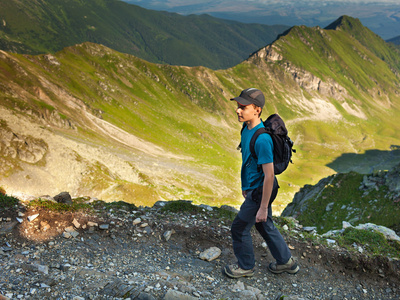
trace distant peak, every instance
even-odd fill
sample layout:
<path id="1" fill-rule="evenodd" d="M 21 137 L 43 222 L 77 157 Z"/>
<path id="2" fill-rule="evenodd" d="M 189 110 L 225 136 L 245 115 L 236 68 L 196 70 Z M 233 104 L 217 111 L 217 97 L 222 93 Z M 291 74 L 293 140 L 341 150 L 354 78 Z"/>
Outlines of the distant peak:
<path id="1" fill-rule="evenodd" d="M 355 28 L 359 28 L 364 27 L 359 19 L 344 15 L 344 16 L 339 17 L 338 19 L 326 27 L 325 28 L 325 29 L 330 30 L 337 30 L 341 29 L 350 30 L 354 30 Z"/>

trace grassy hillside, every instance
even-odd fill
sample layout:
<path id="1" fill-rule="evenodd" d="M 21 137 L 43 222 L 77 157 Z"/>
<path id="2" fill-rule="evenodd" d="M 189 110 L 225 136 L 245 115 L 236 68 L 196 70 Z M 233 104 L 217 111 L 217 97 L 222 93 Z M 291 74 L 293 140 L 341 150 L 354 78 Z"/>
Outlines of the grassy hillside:
<path id="1" fill-rule="evenodd" d="M 131 54 L 151 62 L 178 65 L 195 66 L 202 65 L 215 69 L 231 67 L 246 59 L 250 53 L 273 41 L 279 33 L 289 28 L 285 26 L 273 26 L 253 24 L 245 24 L 223 20 L 204 15 L 200 16 L 183 16 L 176 14 L 149 10 L 117 0 L 92 0 L 88 1 L 70 0 L 12 0 L 0 2 L 0 49 L 17 53 L 36 54 L 60 51 L 65 47 L 70 46 L 88 41 L 107 46 L 120 52 Z"/>
<path id="2" fill-rule="evenodd" d="M 39 195 L 43 191 L 57 193 L 66 189 L 75 195 L 95 195 L 108 200 L 122 199 L 129 202 L 150 204 L 160 199 L 187 199 L 215 205 L 226 204 L 236 205 L 241 202 L 239 177 L 240 153 L 236 150 L 240 128 L 234 111 L 235 105 L 228 99 L 250 86 L 264 90 L 267 102 L 262 116 L 277 112 L 285 119 L 297 151 L 287 172 L 279 176 L 281 193 L 275 204 L 282 210 L 299 188 L 334 173 L 340 158 L 347 153 L 361 154 L 372 149 L 387 151 L 400 140 L 400 98 L 397 92 L 400 82 L 393 67 L 400 54 L 364 27 L 359 27 L 360 34 L 369 40 L 360 41 L 345 30 L 298 27 L 293 27 L 273 43 L 255 53 L 247 60 L 230 69 L 214 71 L 203 67 L 182 67 L 150 63 L 130 55 L 118 52 L 97 44 L 87 43 L 67 48 L 53 55 L 22 55 L 0 52 L 0 110 L 2 146 L 2 177 L 0 183 L 6 190 L 22 191 Z M 358 167 L 358 156 L 345 161 L 347 170 Z M 392 57 L 390 65 L 379 57 Z M 379 158 L 367 167 L 379 165 Z M 357 20 L 346 18 L 351 23 L 358 24 Z M 372 50 L 364 45 L 375 45 Z"/>
<path id="3" fill-rule="evenodd" d="M 399 185 L 398 183 L 399 165 L 389 171 L 378 172 L 367 175 L 354 172 L 346 173 L 339 173 L 323 179 L 315 186 L 306 186 L 300 190 L 299 194 L 296 194 L 295 200 L 291 203 L 283 213 L 284 216 L 294 216 L 305 226 L 315 226 L 320 234 L 333 230 L 343 229 L 342 221 L 346 221 L 355 226 L 360 224 L 371 223 L 380 225 L 398 230 L 400 225 Z"/>
<path id="4" fill-rule="evenodd" d="M 73 124 L 73 128 L 58 128 L 54 126 L 55 134 L 87 144 L 93 144 L 119 157 L 126 156 L 123 167 L 130 168 L 128 175 L 113 174 L 113 168 L 107 160 L 99 161 L 68 145 L 69 158 L 83 165 L 90 179 L 82 178 L 78 190 L 87 193 L 91 190 L 104 191 L 112 186 L 138 201 L 154 201 L 154 189 L 159 190 L 161 195 L 173 193 L 175 197 L 186 196 L 192 199 L 200 199 L 207 194 L 214 199 L 215 192 L 205 184 L 211 181 L 218 185 L 223 185 L 227 182 L 236 182 L 238 154 L 235 148 L 238 131 L 233 129 L 237 126 L 233 112 L 228 106 L 228 100 L 219 101 L 225 97 L 212 85 L 213 77 L 209 70 L 202 68 L 190 68 L 156 65 L 148 63 L 132 56 L 122 54 L 95 44 L 85 44 L 60 51 L 56 57 L 45 55 L 34 56 L 4 55 L 1 63 L 2 81 L 6 81 L 4 75 L 14 79 L 17 89 L 2 90 L 1 102 L 3 107 L 23 115 L 32 114 L 39 123 L 43 117 L 47 123 L 52 123 L 48 116 L 54 111 Z M 135 176 L 133 183 L 123 178 Z M 12 128 L 11 121 L 6 125 Z"/>
<path id="5" fill-rule="evenodd" d="M 359 27 L 359 33 L 355 35 L 354 30 L 348 34 L 343 25 L 341 30 L 314 28 L 295 26 L 279 37 L 277 41 L 256 53 L 245 62 L 235 69 L 240 71 L 235 74 L 236 81 L 260 82 L 259 86 L 267 93 L 267 113 L 279 112 L 289 123 L 289 128 L 297 145 L 297 153 L 293 170 L 281 176 L 281 180 L 301 185 L 313 182 L 323 174 L 328 175 L 334 171 L 326 166 L 344 153 L 363 153 L 368 149 L 376 149 L 389 150 L 390 145 L 398 145 L 400 136 L 397 129 L 396 120 L 399 115 L 400 104 L 398 96 L 399 79 L 393 67 L 400 57 L 399 52 L 391 47 L 365 27 Z M 359 21 L 348 17 L 339 19 L 346 23 L 353 22 L 352 28 L 359 25 Z M 375 53 L 382 57 L 393 57 L 389 65 L 386 60 L 380 59 Z M 360 162 L 356 159 L 346 163 L 355 167 Z M 358 41 L 357 36 L 367 37 Z"/>

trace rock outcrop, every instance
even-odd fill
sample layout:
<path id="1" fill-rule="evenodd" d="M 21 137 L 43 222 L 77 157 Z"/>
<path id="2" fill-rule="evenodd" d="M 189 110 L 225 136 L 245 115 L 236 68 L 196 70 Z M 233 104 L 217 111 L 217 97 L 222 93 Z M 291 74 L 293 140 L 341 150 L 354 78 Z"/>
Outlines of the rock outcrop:
<path id="1" fill-rule="evenodd" d="M 36 138 L 15 133 L 3 122 L 0 127 L 0 155 L 3 161 L 12 160 L 18 160 L 29 163 L 33 164 L 41 161 L 44 157 L 48 149 L 48 147 L 45 141 L 41 139 Z M 7 165 L 0 164 L 3 167 Z"/>
<path id="2" fill-rule="evenodd" d="M 342 181 L 352 180 L 351 177 L 340 173 L 321 179 L 316 185 L 306 185 L 297 192 L 294 197 L 292 202 L 282 211 L 282 216 L 289 216 L 301 219 L 303 213 L 307 214 L 307 210 L 313 209 L 313 213 L 321 215 L 320 223 L 325 223 L 332 222 L 332 215 L 337 226 L 340 221 L 350 222 L 353 225 L 364 223 L 370 223 L 371 218 L 375 219 L 375 223 L 383 219 L 378 217 L 373 216 L 385 211 L 385 204 L 391 210 L 396 209 L 398 201 L 400 203 L 400 164 L 387 171 L 381 171 L 362 176 L 356 173 L 358 179 L 353 181 L 353 185 L 359 184 L 356 186 L 347 186 L 350 190 L 346 192 L 357 198 L 346 200 L 349 202 L 343 202 L 339 194 L 335 192 L 343 188 Z M 397 220 L 394 216 L 389 227 L 398 228 L 400 224 Z M 313 224 L 312 226 L 319 226 L 321 230 L 323 226 L 330 227 L 326 224 Z M 328 189 L 330 192 L 323 192 Z M 387 225 L 377 223 L 377 225 Z M 318 210 L 315 206 L 319 206 Z M 313 217 L 310 219 L 317 219 Z"/>

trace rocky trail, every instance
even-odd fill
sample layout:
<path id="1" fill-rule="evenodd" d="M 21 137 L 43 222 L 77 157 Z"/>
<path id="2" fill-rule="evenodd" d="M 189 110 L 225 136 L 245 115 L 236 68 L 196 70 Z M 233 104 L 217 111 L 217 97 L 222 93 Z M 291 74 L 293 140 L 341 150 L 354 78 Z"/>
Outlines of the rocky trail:
<path id="1" fill-rule="evenodd" d="M 152 207 L 136 207 L 119 203 L 103 205 L 91 211 L 61 212 L 30 206 L 22 202 L 18 206 L 10 208 L 0 208 L 0 299 L 225 299 L 281 299 L 284 294 L 289 299 L 400 299 L 400 263 L 383 257 L 369 258 L 364 255 L 351 254 L 344 250 L 333 246 L 318 245 L 301 238 L 303 229 L 299 224 L 282 232 L 301 268 L 296 275 L 283 274 L 277 275 L 267 272 L 267 266 L 273 259 L 254 230 L 253 241 L 256 253 L 257 267 L 255 277 L 236 280 L 226 277 L 222 272 L 223 266 L 234 261 L 231 243 L 229 220 L 215 217 L 216 208 L 205 206 L 198 212 L 174 212 L 162 209 L 166 202 L 157 203 Z M 220 249 L 213 258 L 200 258 L 207 249 Z"/>

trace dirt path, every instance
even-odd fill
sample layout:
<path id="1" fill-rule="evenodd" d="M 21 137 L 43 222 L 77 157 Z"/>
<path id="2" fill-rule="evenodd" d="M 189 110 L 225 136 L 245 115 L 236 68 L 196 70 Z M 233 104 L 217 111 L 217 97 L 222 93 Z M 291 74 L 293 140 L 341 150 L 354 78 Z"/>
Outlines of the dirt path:
<path id="1" fill-rule="evenodd" d="M 95 213 L 57 213 L 44 210 L 33 210 L 23 211 L 22 223 L 13 223 L 20 211 L 1 210 L 0 251 L 0 295 L 13 299 L 117 299 L 125 297 L 132 299 L 275 299 L 280 295 L 291 295 L 293 299 L 400 299 L 400 266 L 383 258 L 369 259 L 363 256 L 353 256 L 344 250 L 325 247 L 289 237 L 288 232 L 284 232 L 293 254 L 300 263 L 301 269 L 297 275 L 282 274 L 277 276 L 265 270 L 272 258 L 267 250 L 262 247 L 262 240 L 254 233 L 254 242 L 258 269 L 254 277 L 232 280 L 222 274 L 221 268 L 234 260 L 229 231 L 230 222 L 215 218 L 207 210 L 198 214 L 162 212 L 160 207 L 135 209 L 117 206 L 113 208 L 100 207 Z M 210 262 L 199 259 L 199 254 L 210 247 L 219 247 L 222 252 L 218 258 Z M 67 228 L 78 233 L 77 237 L 64 238 Z M 167 242 L 164 234 L 169 231 L 173 233 Z M 28 216 L 38 215 L 34 220 L 29 221 Z"/>

